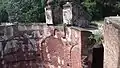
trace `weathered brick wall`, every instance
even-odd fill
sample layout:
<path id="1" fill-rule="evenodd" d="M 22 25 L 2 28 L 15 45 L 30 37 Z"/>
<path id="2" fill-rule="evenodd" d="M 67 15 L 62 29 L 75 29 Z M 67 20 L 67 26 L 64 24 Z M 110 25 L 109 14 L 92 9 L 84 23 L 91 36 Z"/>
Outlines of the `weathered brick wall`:
<path id="1" fill-rule="evenodd" d="M 82 68 L 81 58 L 82 54 L 82 49 L 84 49 L 83 46 L 87 44 L 85 44 L 87 39 L 84 39 L 88 37 L 88 35 L 84 34 L 88 32 L 89 35 L 89 31 L 87 31 L 83 29 L 71 27 L 66 27 L 66 31 L 65 32 L 63 26 L 49 26 L 41 24 L 29 24 L 31 25 L 27 25 L 11 26 L 1 27 L 4 28 L 0 31 L 4 30 L 3 35 L 0 36 L 4 38 L 3 39 L 1 38 L 0 41 L 1 43 L 5 40 L 7 40 L 6 46 L 4 48 L 4 52 L 0 49 L 4 56 L 1 56 L 5 58 L 2 58 L 4 62 L 3 68 L 7 68 L 5 67 L 12 68 L 20 68 L 18 67 L 25 68 L 29 68 L 30 67 L 37 68 L 41 67 L 39 68 Z M 4 46 L 4 44 L 2 44 L 0 46 Z M 5 29 L 8 28 L 9 27 L 9 29 Z M 2 32 L 0 33 L 2 34 Z M 11 32 L 8 32 L 9 31 Z"/>
<path id="2" fill-rule="evenodd" d="M 42 67 L 42 61 L 41 52 L 39 48 L 40 48 L 39 45 L 40 44 L 36 42 L 38 41 L 45 36 L 43 36 L 44 34 L 44 29 L 42 29 L 46 27 L 46 25 L 38 24 L 32 24 L 30 25 L 21 25 L 17 26 L 19 25 L 7 26 L 2 26 L 1 29 L 0 34 L 1 32 L 0 38 L 0 42 L 1 46 L 0 44 L 1 49 L 0 49 L 2 54 L 1 59 L 2 57 L 3 62 L 2 60 L 3 68 L 24 68 L 28 67 L 28 68 L 32 67 L 35 68 Z"/>
<path id="3" fill-rule="evenodd" d="M 44 44 L 47 44 L 42 46 L 46 46 L 46 48 L 44 50 L 44 54 L 46 54 L 46 60 L 50 61 L 47 63 L 47 67 L 53 67 L 58 68 L 56 67 L 61 68 L 76 68 L 74 67 L 78 68 L 82 68 L 81 65 L 81 36 L 80 38 L 81 34 L 81 31 L 79 30 L 77 30 L 73 28 L 68 27 L 67 32 L 66 30 L 67 35 L 66 33 L 66 38 L 63 38 L 63 34 L 64 35 L 61 31 L 61 30 L 58 31 L 54 34 L 56 34 L 55 36 L 51 36 L 47 38 L 44 42 Z"/>
<path id="4" fill-rule="evenodd" d="M 119 29 L 120 25 L 119 26 L 118 21 L 114 21 L 114 18 L 113 20 L 110 18 L 106 19 L 112 23 L 107 23 L 107 21 L 105 21 L 106 23 L 104 26 L 104 36 L 103 34 L 104 38 L 104 68 L 120 68 L 120 62 L 119 64 L 120 60 L 120 42 L 119 44 L 120 40 L 120 27 Z M 111 20 L 113 21 L 110 21 Z"/>

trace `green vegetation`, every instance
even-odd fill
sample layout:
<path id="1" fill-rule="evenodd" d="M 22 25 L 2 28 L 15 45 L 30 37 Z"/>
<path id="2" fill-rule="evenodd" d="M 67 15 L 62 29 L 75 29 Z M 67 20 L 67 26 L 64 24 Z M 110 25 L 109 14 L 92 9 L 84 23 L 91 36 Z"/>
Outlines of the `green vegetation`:
<path id="1" fill-rule="evenodd" d="M 117 16 L 115 15 L 120 14 L 120 0 L 84 0 L 82 3 L 86 11 L 92 16 L 92 20 L 102 20 L 105 18 L 103 17 L 110 16 Z"/>
<path id="2" fill-rule="evenodd" d="M 20 23 L 24 22 L 26 23 L 33 22 L 45 22 L 45 16 L 44 11 L 45 1 L 48 1 L 46 0 L 0 0 L 0 22 L 22 22 Z M 78 1 L 78 3 L 82 5 L 85 10 L 92 16 L 92 20 L 100 20 L 105 19 L 103 18 L 107 16 L 111 16 L 115 15 L 116 17 L 117 13 L 119 16 L 120 12 L 120 0 L 79 0 L 75 0 Z M 59 0 L 54 0 L 54 2 L 52 4 L 55 6 L 60 5 L 59 2 L 60 4 Z M 81 1 L 80 3 L 79 1 Z"/>
<path id="3" fill-rule="evenodd" d="M 5 18 L 7 22 L 8 20 L 8 15 L 9 17 L 9 22 L 22 22 L 20 23 L 27 22 L 44 22 L 45 21 L 44 8 L 44 0 L 0 0 L 0 14 L 1 12 L 0 17 L 0 22 L 6 22 L 4 20 Z M 7 16 L 4 16 L 5 15 Z"/>

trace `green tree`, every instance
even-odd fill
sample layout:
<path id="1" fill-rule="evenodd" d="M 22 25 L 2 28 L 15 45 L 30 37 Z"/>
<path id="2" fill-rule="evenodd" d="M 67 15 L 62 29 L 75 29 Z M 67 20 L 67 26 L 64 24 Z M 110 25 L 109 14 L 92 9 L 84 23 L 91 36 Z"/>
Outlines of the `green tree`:
<path id="1" fill-rule="evenodd" d="M 82 4 L 85 10 L 92 16 L 92 20 L 99 20 L 101 17 L 101 10 L 99 6 L 97 6 L 96 0 L 84 0 Z M 98 7 L 99 7 L 99 8 L 98 9 Z"/>
<path id="2" fill-rule="evenodd" d="M 12 22 L 22 22 L 20 23 L 24 22 L 26 23 L 29 22 L 45 22 L 44 11 L 44 0 L 8 0 L 5 5 L 6 8 L 5 9 L 7 10 L 9 17 L 9 21 Z"/>
<path id="3" fill-rule="evenodd" d="M 0 0 L 0 23 L 3 22 L 8 22 L 8 14 L 5 8 L 5 4 L 7 0 L 2 1 L 4 0 Z"/>
<path id="4" fill-rule="evenodd" d="M 104 19 L 104 17 L 109 16 L 117 16 L 115 15 L 120 14 L 120 1 L 118 0 L 84 0 L 82 4 L 83 4 L 84 7 L 92 17 L 92 20 L 97 20 Z"/>
<path id="5" fill-rule="evenodd" d="M 1 9 L 0 12 L 0 23 L 3 22 L 1 23 L 8 22 L 8 14 L 5 9 Z"/>

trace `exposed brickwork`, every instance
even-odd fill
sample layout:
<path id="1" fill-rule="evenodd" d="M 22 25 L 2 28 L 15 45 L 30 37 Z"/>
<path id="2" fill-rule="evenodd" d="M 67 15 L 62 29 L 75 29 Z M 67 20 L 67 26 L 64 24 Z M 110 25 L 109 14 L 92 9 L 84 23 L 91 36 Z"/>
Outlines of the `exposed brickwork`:
<path id="1" fill-rule="evenodd" d="M 31 68 L 29 67 L 36 68 L 82 68 L 81 58 L 83 54 L 82 53 L 83 46 L 85 46 L 86 41 L 85 41 L 88 36 L 88 35 L 84 34 L 87 33 L 89 34 L 89 31 L 84 30 L 79 28 L 67 27 L 66 26 L 66 31 L 64 31 L 63 27 L 57 26 L 59 27 L 43 25 L 37 24 L 34 24 L 30 25 L 22 25 L 18 27 L 19 26 L 10 26 L 11 30 L 10 29 L 10 34 L 2 33 L 5 35 L 0 37 L 3 37 L 4 39 L 8 39 L 7 42 L 7 43 L 4 49 L 4 52 L 0 49 L 3 54 L 4 59 L 2 58 L 4 63 L 3 68 L 23 68 Z M 3 30 L 9 31 L 5 29 L 7 28 L 2 27 L 4 28 Z M 5 40 L 1 39 L 0 40 L 2 42 Z M 0 44 L 3 46 L 4 46 L 4 44 Z M 85 37 L 84 39 L 82 38 Z"/>

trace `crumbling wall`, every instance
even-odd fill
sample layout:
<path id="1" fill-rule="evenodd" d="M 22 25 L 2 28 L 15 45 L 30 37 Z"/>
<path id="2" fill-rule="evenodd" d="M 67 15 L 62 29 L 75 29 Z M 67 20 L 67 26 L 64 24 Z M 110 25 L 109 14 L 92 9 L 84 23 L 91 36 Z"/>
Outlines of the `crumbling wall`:
<path id="1" fill-rule="evenodd" d="M 42 29 L 46 27 L 46 25 L 42 24 L 32 24 L 30 25 L 20 25 L 6 26 L 2 26 L 1 29 L 0 34 L 1 32 L 0 38 L 0 42 L 1 46 L 0 44 L 1 50 L 0 48 L 1 54 L 1 58 L 2 62 L 1 60 L 2 66 L 0 67 L 5 68 L 24 68 L 28 67 L 28 68 L 32 67 L 35 68 L 39 68 L 37 67 L 43 68 L 42 62 L 42 58 L 43 59 L 41 55 L 42 51 L 41 52 L 39 48 L 40 48 L 38 41 L 42 39 L 43 37 L 44 39 L 44 29 Z"/>
<path id="2" fill-rule="evenodd" d="M 75 27 L 71 27 L 55 26 L 48 26 L 45 24 L 29 24 L 25 25 L 25 24 L 23 25 L 3 26 L 0 28 L 2 28 L 0 32 L 0 42 L 1 50 L 0 48 L 1 54 L 1 59 L 2 59 L 0 63 L 2 64 L 3 68 L 23 68 L 27 68 L 31 67 L 36 68 L 82 68 L 82 49 L 84 50 L 83 46 L 85 45 L 87 39 L 83 39 L 83 37 L 88 37 L 88 35 L 84 34 L 84 32 L 89 34 L 89 31 Z"/>

